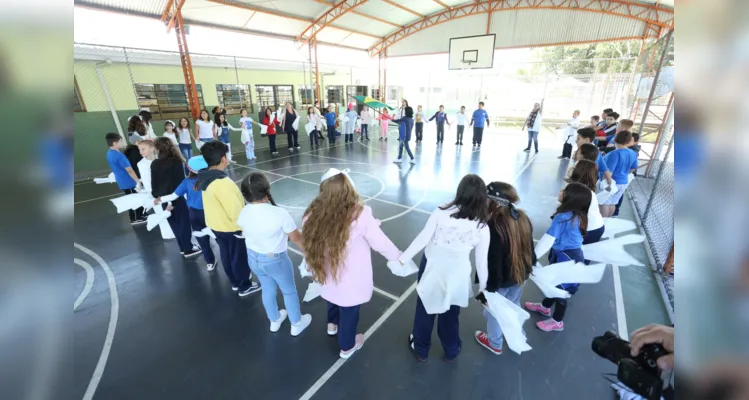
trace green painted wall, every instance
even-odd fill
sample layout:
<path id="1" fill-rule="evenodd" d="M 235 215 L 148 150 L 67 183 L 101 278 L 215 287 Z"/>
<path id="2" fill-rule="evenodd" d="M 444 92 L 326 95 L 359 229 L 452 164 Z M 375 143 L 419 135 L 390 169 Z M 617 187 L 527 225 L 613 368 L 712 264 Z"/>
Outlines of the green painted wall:
<path id="1" fill-rule="evenodd" d="M 109 132 L 117 132 L 114 121 L 93 61 L 75 61 L 74 72 L 78 86 L 79 94 L 86 106 L 86 112 L 74 112 L 75 146 L 75 171 L 77 176 L 91 176 L 107 172 L 108 166 L 105 159 L 106 146 L 104 135 Z M 124 64 L 114 63 L 99 67 L 105 81 L 124 133 L 126 134 L 128 118 L 139 111 L 128 67 Z M 253 108 L 257 110 L 255 85 L 293 85 L 295 98 L 298 103 L 298 87 L 305 84 L 309 77 L 304 75 L 301 71 L 238 70 L 239 83 L 251 85 Z M 224 68 L 194 67 L 195 81 L 201 85 L 204 103 L 209 109 L 218 103 L 216 84 L 233 84 L 237 82 L 237 73 L 234 68 Z M 155 84 L 184 84 L 184 78 L 181 67 L 144 64 L 131 64 L 134 83 Z M 351 81 L 347 73 L 333 76 L 326 76 L 322 84 L 339 85 L 347 85 Z M 239 132 L 233 132 L 232 137 L 232 151 L 235 153 L 243 151 Z M 259 135 L 259 129 L 255 128 L 256 149 L 268 148 L 267 139 Z M 163 131 L 164 120 L 152 120 L 154 131 L 159 136 Z M 286 144 L 286 135 L 279 135 L 277 141 L 278 146 L 281 150 Z M 232 125 L 238 126 L 239 115 L 232 115 L 227 118 Z M 304 144 L 308 139 L 300 123 L 300 139 Z M 256 112 L 250 116 L 257 118 Z"/>

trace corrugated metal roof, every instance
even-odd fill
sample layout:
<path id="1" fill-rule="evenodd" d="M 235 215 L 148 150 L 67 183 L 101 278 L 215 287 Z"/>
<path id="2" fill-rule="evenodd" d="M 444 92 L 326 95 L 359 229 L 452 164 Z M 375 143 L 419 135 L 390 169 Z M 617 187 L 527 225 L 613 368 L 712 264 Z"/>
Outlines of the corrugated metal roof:
<path id="1" fill-rule="evenodd" d="M 503 10 L 492 13 L 491 32 L 497 34 L 497 47 L 514 47 L 617 39 L 642 35 L 645 30 L 645 23 L 635 19 L 609 15 L 604 12 L 587 12 L 570 9 L 534 9 L 530 10 Z M 264 33 L 294 39 L 314 21 L 337 4 L 339 0 L 186 0 L 182 10 L 185 21 L 193 24 L 258 33 Z M 390 3 L 395 3 L 422 15 L 430 15 L 446 10 L 435 0 L 370 0 L 354 8 L 353 12 L 345 13 L 318 34 L 318 40 L 323 43 L 368 49 L 379 41 L 374 37 L 384 37 L 395 32 L 401 27 L 419 20 L 418 16 Z M 447 51 L 448 38 L 486 33 L 486 13 L 465 17 L 435 25 L 405 38 L 389 47 L 388 55 L 404 55 Z M 74 0 L 75 5 L 156 18 L 160 17 L 168 0 Z M 673 8 L 673 0 L 628 0 L 627 7 L 638 3 L 657 4 L 665 8 Z M 474 3 L 467 0 L 439 0 L 444 4 L 453 7 Z M 559 6 L 559 1 L 541 0 L 535 6 Z M 612 4 L 603 0 L 604 4 Z"/>

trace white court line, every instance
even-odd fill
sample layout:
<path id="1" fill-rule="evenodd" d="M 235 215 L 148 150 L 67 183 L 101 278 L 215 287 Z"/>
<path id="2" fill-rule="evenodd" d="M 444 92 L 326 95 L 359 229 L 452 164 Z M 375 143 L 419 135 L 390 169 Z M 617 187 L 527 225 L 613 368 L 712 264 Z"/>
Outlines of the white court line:
<path id="1" fill-rule="evenodd" d="M 624 306 L 624 305 L 619 266 L 612 264 L 614 286 L 617 317 L 618 334 L 620 338 L 626 341 L 629 341 L 629 336 Z"/>
<path id="2" fill-rule="evenodd" d="M 80 259 L 75 258 L 74 261 L 75 264 L 83 268 L 86 272 L 86 280 L 85 285 L 82 291 L 76 299 L 74 303 L 74 311 L 76 310 L 89 294 L 92 289 L 94 281 L 94 273 L 93 269 L 90 264 Z"/>
<path id="3" fill-rule="evenodd" d="M 112 194 L 104 196 L 91 199 L 83 200 L 76 202 L 73 203 L 75 204 L 79 204 L 97 200 L 103 199 L 120 195 L 124 194 L 122 193 L 114 193 L 116 194 Z"/>
<path id="4" fill-rule="evenodd" d="M 366 342 L 393 313 L 416 289 L 416 283 L 413 283 L 385 312 L 382 316 L 376 320 L 372 326 L 364 333 L 364 342 Z M 300 400 L 309 400 L 341 367 L 348 359 L 339 358 L 300 398 Z"/>
<path id="5" fill-rule="evenodd" d="M 376 287 L 374 287 L 374 292 L 376 292 L 395 301 L 398 301 L 398 297 L 390 293 Z"/>
<path id="6" fill-rule="evenodd" d="M 119 301 L 116 283 L 113 273 L 105 261 L 96 253 L 80 244 L 74 243 L 74 247 L 85 253 L 95 260 L 106 274 L 110 292 L 110 303 L 111 307 L 109 323 L 103 347 L 90 381 L 82 400 L 91 400 L 95 393 L 104 371 L 111 349 L 117 324 L 119 311 Z"/>
<path id="7" fill-rule="evenodd" d="M 417 284 L 415 281 L 385 312 L 364 334 L 364 340 L 367 341 L 371 336 L 393 313 L 405 300 L 409 296 L 415 291 Z M 300 400 L 310 400 L 320 389 L 342 366 L 348 360 L 339 358 L 300 398 Z M 514 183 L 520 176 L 531 164 L 535 156 L 533 156 L 528 161 L 518 172 L 510 183 Z M 423 195 L 426 196 L 427 189 Z"/>

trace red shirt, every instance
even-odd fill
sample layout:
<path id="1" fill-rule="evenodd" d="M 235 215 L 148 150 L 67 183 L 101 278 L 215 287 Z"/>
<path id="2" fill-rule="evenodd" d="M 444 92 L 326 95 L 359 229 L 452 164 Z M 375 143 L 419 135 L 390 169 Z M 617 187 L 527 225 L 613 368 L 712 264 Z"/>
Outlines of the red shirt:
<path id="1" fill-rule="evenodd" d="M 271 124 L 270 117 L 266 115 L 263 120 L 263 124 L 268 126 L 267 131 L 267 135 L 275 135 L 276 133 L 276 124 L 278 124 L 278 121 L 275 115 L 273 117 L 273 121 Z"/>

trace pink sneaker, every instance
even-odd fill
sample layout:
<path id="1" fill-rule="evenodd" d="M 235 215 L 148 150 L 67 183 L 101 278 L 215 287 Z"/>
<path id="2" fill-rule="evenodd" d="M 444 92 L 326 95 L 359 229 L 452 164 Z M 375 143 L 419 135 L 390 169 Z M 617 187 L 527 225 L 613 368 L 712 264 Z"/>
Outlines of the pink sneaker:
<path id="1" fill-rule="evenodd" d="M 490 343 L 488 339 L 488 335 L 481 331 L 476 331 L 474 336 L 478 343 L 497 356 L 502 354 L 502 348 L 494 348 Z"/>
<path id="2" fill-rule="evenodd" d="M 561 331 L 564 329 L 564 325 L 563 321 L 558 322 L 551 318 L 546 320 L 535 323 L 539 329 L 546 332 L 557 331 Z"/>
<path id="3" fill-rule="evenodd" d="M 526 309 L 530 311 L 539 313 L 547 317 L 551 316 L 551 311 L 550 309 L 545 307 L 540 303 L 525 302 L 524 305 Z"/>

